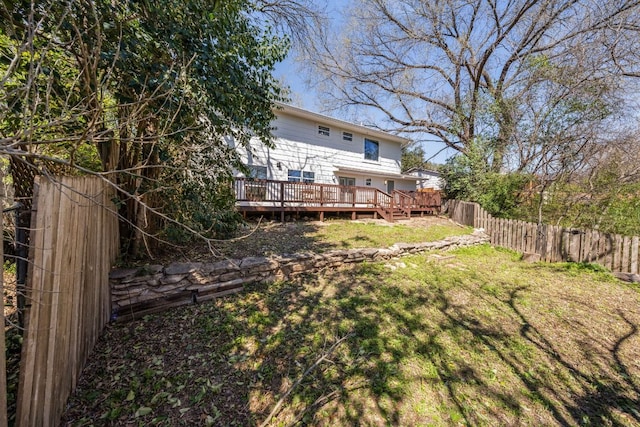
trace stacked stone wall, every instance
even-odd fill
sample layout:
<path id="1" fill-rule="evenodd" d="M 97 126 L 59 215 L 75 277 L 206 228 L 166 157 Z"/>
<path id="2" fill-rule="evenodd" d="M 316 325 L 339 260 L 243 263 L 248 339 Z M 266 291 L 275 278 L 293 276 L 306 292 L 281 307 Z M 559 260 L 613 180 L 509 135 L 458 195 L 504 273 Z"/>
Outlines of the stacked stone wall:
<path id="1" fill-rule="evenodd" d="M 337 268 L 345 265 L 367 261 L 377 262 L 425 251 L 454 249 L 458 247 L 475 245 L 488 242 L 488 237 L 479 230 L 470 235 L 450 237 L 440 241 L 417 243 L 398 243 L 388 248 L 366 248 L 342 250 L 333 250 L 321 253 L 300 253 L 270 257 L 252 257 L 241 259 L 232 259 L 211 263 L 173 263 L 167 266 L 151 265 L 134 268 L 121 268 L 112 270 L 110 277 L 113 319 L 128 320 L 153 312 L 176 306 L 208 300 L 225 295 L 241 291 L 246 284 L 257 282 L 270 282 L 289 279 L 301 274 L 311 273 L 327 268 Z"/>

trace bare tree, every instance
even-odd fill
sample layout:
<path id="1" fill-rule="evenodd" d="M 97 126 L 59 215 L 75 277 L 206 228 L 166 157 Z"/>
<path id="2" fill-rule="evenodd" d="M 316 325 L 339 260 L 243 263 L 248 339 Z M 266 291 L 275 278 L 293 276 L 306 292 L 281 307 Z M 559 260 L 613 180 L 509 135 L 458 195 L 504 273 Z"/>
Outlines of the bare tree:
<path id="1" fill-rule="evenodd" d="M 373 108 L 388 119 L 386 128 L 411 134 L 427 133 L 438 137 L 449 147 L 464 153 L 471 142 L 479 135 L 493 142 L 492 164 L 495 171 L 511 162 L 516 169 L 530 168 L 554 151 L 559 140 L 582 133 L 586 127 L 610 117 L 621 103 L 613 97 L 626 84 L 622 79 L 638 74 L 638 53 L 636 40 L 640 22 L 640 1 L 634 0 L 596 2 L 589 0 L 518 0 L 506 2 L 491 0 L 441 0 L 437 1 L 405 0 L 395 1 L 372 0 L 353 3 L 347 15 L 350 20 L 339 27 L 343 35 L 329 34 L 313 42 L 310 55 L 317 59 L 316 65 L 333 90 L 331 94 L 336 105 Z M 581 141 L 574 141 L 573 148 L 579 147 Z"/>

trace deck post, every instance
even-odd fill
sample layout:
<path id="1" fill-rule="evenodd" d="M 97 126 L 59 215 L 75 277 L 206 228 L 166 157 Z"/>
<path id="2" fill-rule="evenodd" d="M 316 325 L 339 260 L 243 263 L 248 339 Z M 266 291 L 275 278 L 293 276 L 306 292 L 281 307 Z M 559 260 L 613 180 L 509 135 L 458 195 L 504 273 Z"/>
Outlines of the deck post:
<path id="1" fill-rule="evenodd" d="M 322 208 L 323 204 L 323 193 L 324 185 L 321 185 L 320 188 L 320 205 Z M 321 220 L 322 222 L 322 217 Z"/>
<path id="2" fill-rule="evenodd" d="M 281 182 L 280 185 L 280 197 L 281 217 L 281 222 L 285 222 L 284 200 L 284 182 Z"/>
<path id="3" fill-rule="evenodd" d="M 350 219 L 355 220 L 356 220 L 356 211 L 353 211 L 352 214 L 352 218 Z"/>
<path id="4" fill-rule="evenodd" d="M 320 214 L 320 222 L 324 222 L 324 211 L 321 211 Z"/>

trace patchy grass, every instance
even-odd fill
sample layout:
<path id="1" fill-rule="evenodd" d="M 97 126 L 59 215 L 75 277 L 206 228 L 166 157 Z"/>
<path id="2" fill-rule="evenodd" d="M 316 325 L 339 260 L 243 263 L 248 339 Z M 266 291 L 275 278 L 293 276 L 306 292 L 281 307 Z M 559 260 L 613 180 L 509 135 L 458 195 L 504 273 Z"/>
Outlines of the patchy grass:
<path id="1" fill-rule="evenodd" d="M 440 223 L 421 228 L 398 223 L 391 225 L 380 225 L 380 223 L 364 222 L 341 222 L 330 222 L 325 226 L 317 229 L 309 235 L 320 240 L 327 246 L 348 249 L 370 247 L 387 247 L 399 242 L 412 243 L 442 240 L 448 236 L 468 234 L 473 231 L 471 227 L 464 227 L 451 223 Z"/>
<path id="2" fill-rule="evenodd" d="M 481 246 L 447 253 L 447 257 L 420 255 L 384 263 L 368 263 L 291 282 L 252 286 L 245 293 L 204 304 L 184 307 L 129 323 L 111 326 L 97 346 L 63 418 L 63 425 L 185 425 L 248 426 L 267 422 L 268 426 L 307 425 L 404 425 L 421 426 L 476 425 L 640 425 L 640 293 L 638 288 L 622 284 L 606 273 L 582 264 L 525 264 L 512 252 Z"/>
<path id="3" fill-rule="evenodd" d="M 439 240 L 448 236 L 467 234 L 472 232 L 471 227 L 462 227 L 444 218 L 431 216 L 390 224 L 383 220 L 365 220 L 356 222 L 347 220 L 311 221 L 303 221 L 282 223 L 273 221 L 264 221 L 260 223 L 249 223 L 232 240 L 215 242 L 213 254 L 204 243 L 195 242 L 182 249 L 172 248 L 153 262 L 162 264 L 177 261 L 205 261 L 222 257 L 241 258 L 252 256 L 275 255 L 306 251 L 321 252 L 333 249 L 368 247 L 387 247 L 399 242 L 407 243 Z"/>

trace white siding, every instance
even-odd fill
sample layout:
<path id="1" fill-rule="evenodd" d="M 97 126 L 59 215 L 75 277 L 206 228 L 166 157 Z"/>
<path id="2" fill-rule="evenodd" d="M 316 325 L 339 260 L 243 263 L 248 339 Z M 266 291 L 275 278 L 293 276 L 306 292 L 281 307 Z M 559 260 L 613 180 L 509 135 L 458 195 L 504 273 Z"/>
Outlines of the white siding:
<path id="1" fill-rule="evenodd" d="M 444 185 L 443 181 L 439 173 L 431 171 L 419 170 L 411 173 L 411 175 L 422 178 L 422 179 L 418 181 L 418 188 L 429 188 L 437 190 L 441 190 Z"/>
<path id="2" fill-rule="evenodd" d="M 368 136 L 349 130 L 347 131 L 353 135 L 352 141 L 342 140 L 342 133 L 345 129 L 328 124 L 294 117 L 279 112 L 279 117 L 274 123 L 275 148 L 269 148 L 256 139 L 251 142 L 251 154 L 242 151 L 243 161 L 248 164 L 268 166 L 268 179 L 287 180 L 289 169 L 315 172 L 315 182 L 328 183 L 337 183 L 337 175 L 356 177 L 356 185 L 364 186 L 367 176 L 348 172 L 337 172 L 337 168 L 368 170 L 378 173 L 400 174 L 401 143 Z M 379 142 L 379 161 L 364 160 L 364 141 L 365 137 Z M 384 178 L 372 177 L 372 186 L 385 190 Z M 330 127 L 330 136 L 325 136 L 318 134 L 318 125 Z M 407 183 L 400 180 L 396 181 L 396 189 L 406 189 Z M 412 183 L 415 190 L 415 181 L 407 181 Z"/>

